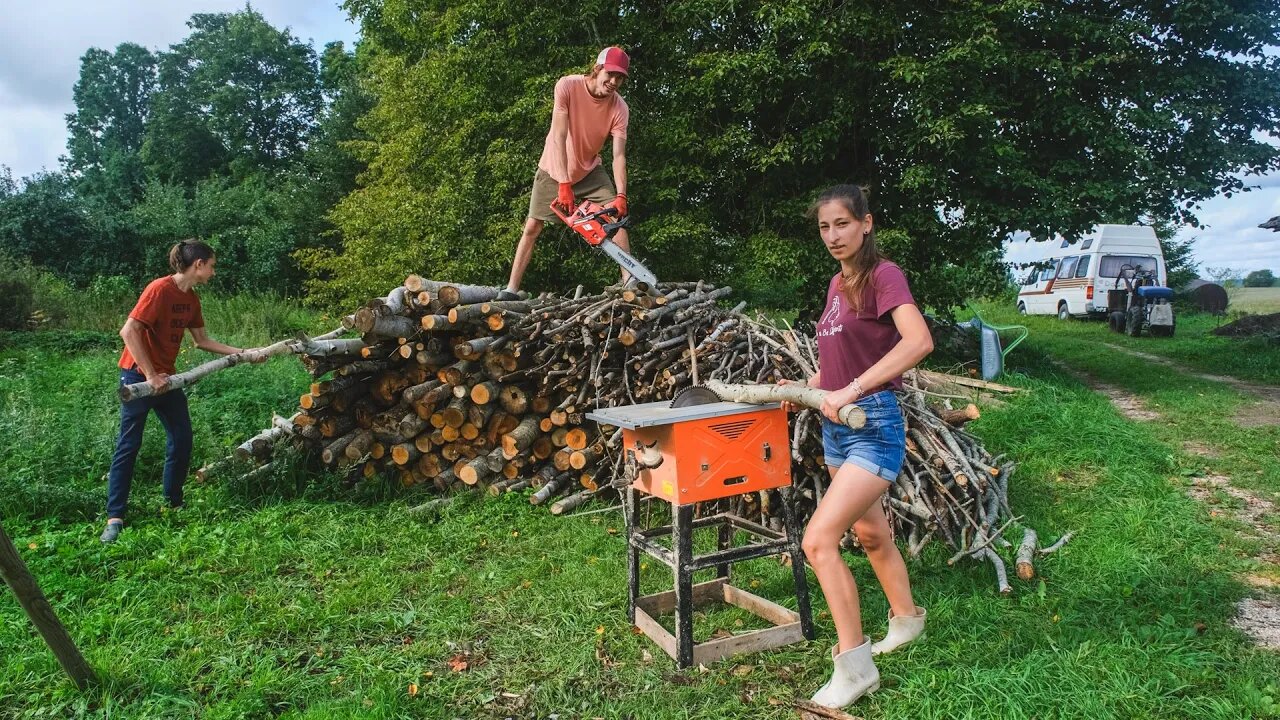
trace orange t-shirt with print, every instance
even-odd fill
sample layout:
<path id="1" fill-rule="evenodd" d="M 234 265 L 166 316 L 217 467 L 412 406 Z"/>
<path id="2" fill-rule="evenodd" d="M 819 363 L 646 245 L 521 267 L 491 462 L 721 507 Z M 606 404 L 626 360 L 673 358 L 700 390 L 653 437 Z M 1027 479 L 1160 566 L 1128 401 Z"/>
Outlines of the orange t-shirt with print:
<path id="1" fill-rule="evenodd" d="M 153 366 L 158 373 L 173 374 L 177 371 L 175 365 L 185 331 L 189 328 L 205 327 L 198 295 L 192 290 L 182 291 L 171 276 L 166 276 L 153 281 L 146 287 L 129 316 L 144 326 L 142 341 Z M 119 361 L 119 368 L 132 369 L 137 363 L 126 346 Z"/>

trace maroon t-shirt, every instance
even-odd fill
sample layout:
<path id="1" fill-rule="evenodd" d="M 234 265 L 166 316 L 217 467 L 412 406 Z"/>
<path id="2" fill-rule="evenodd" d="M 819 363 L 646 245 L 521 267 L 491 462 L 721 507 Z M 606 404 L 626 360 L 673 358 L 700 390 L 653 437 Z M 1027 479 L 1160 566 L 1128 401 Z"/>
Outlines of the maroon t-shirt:
<path id="1" fill-rule="evenodd" d="M 838 272 L 830 281 L 825 309 L 816 326 L 820 371 L 820 389 L 837 390 L 846 386 L 886 355 L 902 339 L 889 313 L 903 304 L 915 304 L 906 279 L 899 266 L 889 261 L 881 261 L 873 271 L 871 281 L 864 287 L 862 307 L 856 314 L 839 288 L 841 276 Z M 895 389 L 902 389 L 902 380 L 900 375 L 889 383 Z M 864 389 L 866 395 L 886 388 L 882 387 Z"/>

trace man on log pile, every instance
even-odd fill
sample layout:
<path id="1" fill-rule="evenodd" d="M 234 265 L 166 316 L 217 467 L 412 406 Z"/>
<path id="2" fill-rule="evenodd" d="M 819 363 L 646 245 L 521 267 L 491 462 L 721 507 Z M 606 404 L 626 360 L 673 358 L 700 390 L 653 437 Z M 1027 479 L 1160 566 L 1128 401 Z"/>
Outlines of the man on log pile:
<path id="1" fill-rule="evenodd" d="M 515 299 L 538 238 L 546 222 L 559 220 L 550 207 L 553 200 L 570 211 L 576 206 L 576 198 L 584 198 L 618 210 L 621 217 L 628 214 L 626 191 L 626 142 L 629 113 L 628 105 L 618 91 L 628 78 L 630 57 L 617 46 L 601 50 L 590 73 L 563 76 L 556 84 L 551 124 L 533 182 L 528 216 L 516 251 L 507 287 L 498 299 Z M 612 136 L 613 178 L 604 170 L 600 156 L 605 140 Z M 620 229 L 613 240 L 624 251 L 630 251 L 626 229 Z"/>

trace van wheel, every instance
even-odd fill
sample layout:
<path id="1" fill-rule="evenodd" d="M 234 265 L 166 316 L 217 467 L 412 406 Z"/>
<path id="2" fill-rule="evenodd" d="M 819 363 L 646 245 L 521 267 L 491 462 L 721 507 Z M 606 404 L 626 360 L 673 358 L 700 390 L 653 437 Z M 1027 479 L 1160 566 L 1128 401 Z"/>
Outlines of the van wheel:
<path id="1" fill-rule="evenodd" d="M 1125 330 L 1126 319 L 1124 311 L 1116 311 L 1109 314 L 1109 327 L 1111 331 L 1118 333 L 1123 333 Z"/>
<path id="2" fill-rule="evenodd" d="M 1071 319 L 1071 317 L 1068 306 L 1065 302 L 1059 305 L 1057 316 L 1059 320 L 1066 321 Z"/>
<path id="3" fill-rule="evenodd" d="M 1018 312 L 1021 315 L 1027 315 L 1027 310 L 1026 306 L 1024 302 L 1019 302 L 1017 306 Z"/>

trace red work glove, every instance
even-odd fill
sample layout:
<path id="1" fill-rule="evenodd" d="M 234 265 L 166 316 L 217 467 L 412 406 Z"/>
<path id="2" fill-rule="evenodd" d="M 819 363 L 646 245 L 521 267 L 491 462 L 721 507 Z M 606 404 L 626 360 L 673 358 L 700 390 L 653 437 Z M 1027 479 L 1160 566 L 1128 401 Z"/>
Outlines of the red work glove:
<path id="1" fill-rule="evenodd" d="M 556 202 L 568 211 L 572 211 L 576 205 L 572 183 L 559 183 L 559 188 Z"/>
<path id="2" fill-rule="evenodd" d="M 628 215 L 628 208 L 627 199 L 625 194 L 618 194 L 613 200 L 606 204 L 606 208 L 611 207 L 617 209 L 620 217 L 624 217 Z"/>

